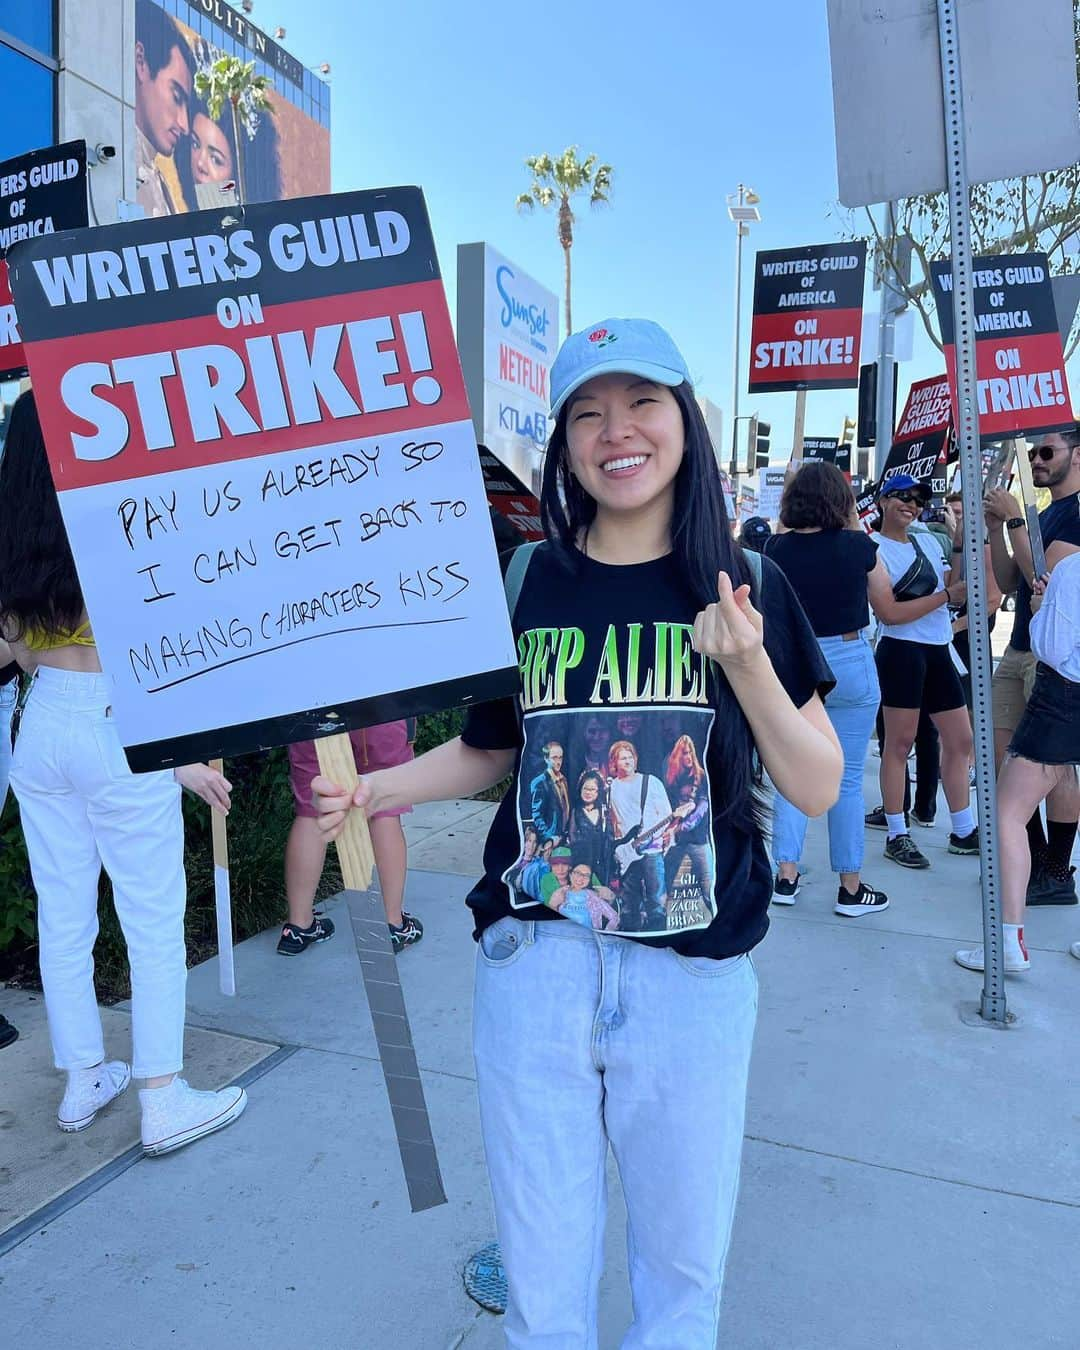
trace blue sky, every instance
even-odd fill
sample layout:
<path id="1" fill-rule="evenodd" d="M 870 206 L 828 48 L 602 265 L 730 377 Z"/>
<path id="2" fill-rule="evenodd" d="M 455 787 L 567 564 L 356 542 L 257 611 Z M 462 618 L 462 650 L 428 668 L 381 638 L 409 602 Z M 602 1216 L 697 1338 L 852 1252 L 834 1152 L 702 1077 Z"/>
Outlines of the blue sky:
<path id="1" fill-rule="evenodd" d="M 796 0 L 710 6 L 677 0 L 660 7 L 635 1 L 528 6 L 407 0 L 357 10 L 345 0 L 258 0 L 253 18 L 264 27 L 286 26 L 285 45 L 309 64 L 331 61 L 333 176 L 335 190 L 418 182 L 426 193 L 452 306 L 456 244 L 485 239 L 561 294 L 562 258 L 551 213 L 518 214 L 513 199 L 528 186 L 524 157 L 575 143 L 614 165 L 612 207 L 580 210 L 573 254 L 575 328 L 614 314 L 649 316 L 669 328 L 684 351 L 700 391 L 730 413 L 734 230 L 724 196 L 744 180 L 760 193 L 762 218 L 744 249 L 744 381 L 753 251 L 839 238 L 827 33 L 823 2 Z M 809 394 L 807 434 L 837 435 L 844 415 L 855 415 L 855 392 Z M 742 393 L 740 412 L 758 410 L 773 423 L 774 450 L 790 446 L 794 394 L 752 398 Z M 905 376 L 937 373 L 929 355 Z"/>

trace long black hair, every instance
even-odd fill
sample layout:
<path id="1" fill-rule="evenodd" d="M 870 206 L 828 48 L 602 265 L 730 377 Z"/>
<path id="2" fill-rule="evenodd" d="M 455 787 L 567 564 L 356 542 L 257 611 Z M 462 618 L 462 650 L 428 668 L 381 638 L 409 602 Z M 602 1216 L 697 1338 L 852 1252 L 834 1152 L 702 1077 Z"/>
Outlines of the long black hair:
<path id="1" fill-rule="evenodd" d="M 704 419 L 689 382 L 671 389 L 681 412 L 684 431 L 684 455 L 676 476 L 671 531 L 673 557 L 698 609 L 716 601 L 718 572 L 726 571 L 734 587 L 752 583 L 750 568 L 734 540 L 724 497 L 718 461 Z M 597 504 L 572 473 L 566 431 L 570 401 L 560 410 L 545 456 L 540 498 L 542 525 L 558 559 L 569 569 L 576 572 L 583 562 L 577 543 L 596 517 Z M 716 719 L 713 732 L 713 749 L 724 769 L 722 781 L 713 782 L 713 811 L 748 829 L 754 816 L 756 771 L 753 738 L 748 724 L 723 672 L 714 664 Z"/>
<path id="2" fill-rule="evenodd" d="M 49 466 L 33 393 L 28 391 L 19 396 L 12 409 L 3 453 L 0 457 L 0 625 L 6 637 L 22 641 L 28 629 L 39 630 L 50 636 L 71 632 L 82 622 L 85 605 Z"/>

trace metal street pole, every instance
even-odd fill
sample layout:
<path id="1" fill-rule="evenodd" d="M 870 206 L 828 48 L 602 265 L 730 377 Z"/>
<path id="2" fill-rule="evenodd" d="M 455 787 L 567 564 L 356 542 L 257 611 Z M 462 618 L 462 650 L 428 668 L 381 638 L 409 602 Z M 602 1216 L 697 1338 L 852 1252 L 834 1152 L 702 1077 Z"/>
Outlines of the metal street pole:
<path id="1" fill-rule="evenodd" d="M 890 450 L 893 435 L 894 385 L 896 380 L 895 343 L 895 320 L 898 309 L 899 293 L 892 288 L 893 261 L 883 250 L 880 257 L 881 271 L 881 303 L 880 308 L 876 396 L 876 429 L 873 479 L 877 479 Z M 888 202 L 886 206 L 884 238 L 892 241 L 891 247 L 895 253 L 895 202 Z"/>
<path id="2" fill-rule="evenodd" d="M 736 218 L 737 235 L 735 257 L 733 364 L 732 417 L 732 451 L 731 472 L 737 483 L 738 469 L 738 437 L 740 378 L 741 308 L 741 282 L 742 270 L 741 259 L 743 234 L 746 227 L 741 219 Z M 741 182 L 738 186 L 738 208 L 744 207 L 745 191 L 744 186 Z"/>
<path id="3" fill-rule="evenodd" d="M 997 821 L 991 699 L 991 665 L 984 552 L 984 525 L 981 502 L 982 476 L 978 414 L 970 207 L 958 20 L 959 0 L 937 0 L 951 231 L 959 454 L 962 476 L 964 544 L 966 566 L 981 867 L 984 952 L 984 980 L 979 1012 L 986 1021 L 1003 1024 L 1008 1020 L 1004 981 L 1002 918 L 998 898 Z"/>

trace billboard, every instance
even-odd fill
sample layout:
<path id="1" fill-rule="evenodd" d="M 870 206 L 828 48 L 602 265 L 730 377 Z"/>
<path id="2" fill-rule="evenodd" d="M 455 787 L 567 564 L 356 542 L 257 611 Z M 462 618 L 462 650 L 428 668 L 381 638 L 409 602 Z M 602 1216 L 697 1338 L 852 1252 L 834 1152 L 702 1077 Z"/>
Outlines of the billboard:
<path id="1" fill-rule="evenodd" d="M 749 387 L 750 394 L 796 390 L 857 388 L 858 382 L 866 247 L 865 240 L 759 252 L 756 256 Z"/>
<path id="2" fill-rule="evenodd" d="M 539 475 L 549 434 L 549 373 L 558 345 L 558 297 L 485 242 L 458 247 L 457 332 L 459 349 L 478 442 L 486 446 L 534 492 L 539 491 Z"/>
<path id="3" fill-rule="evenodd" d="M 224 184 L 238 184 L 246 202 L 267 201 L 326 193 L 330 190 L 329 87 L 224 0 L 136 0 L 135 47 L 136 198 L 148 216 L 165 216 L 211 206 Z M 234 112 L 228 102 L 215 122 L 196 90 L 197 77 L 222 56 L 236 56 L 269 80 L 269 110 L 259 111 L 244 97 Z"/>

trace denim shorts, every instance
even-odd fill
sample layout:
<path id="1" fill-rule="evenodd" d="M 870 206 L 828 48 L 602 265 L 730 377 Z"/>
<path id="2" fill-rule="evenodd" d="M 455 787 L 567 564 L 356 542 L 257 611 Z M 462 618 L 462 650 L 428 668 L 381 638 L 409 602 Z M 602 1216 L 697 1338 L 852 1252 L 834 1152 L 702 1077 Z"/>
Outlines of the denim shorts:
<path id="1" fill-rule="evenodd" d="M 1010 743 L 1008 753 L 1037 763 L 1051 765 L 1080 765 L 1080 684 L 1068 680 L 1041 661 L 1036 667 L 1035 682 L 1024 713 Z"/>

